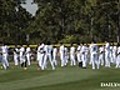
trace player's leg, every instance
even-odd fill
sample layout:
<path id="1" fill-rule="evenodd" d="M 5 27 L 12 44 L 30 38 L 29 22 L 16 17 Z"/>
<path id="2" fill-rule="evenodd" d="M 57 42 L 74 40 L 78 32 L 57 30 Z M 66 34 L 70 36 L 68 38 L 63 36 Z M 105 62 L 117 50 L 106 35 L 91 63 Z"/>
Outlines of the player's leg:
<path id="1" fill-rule="evenodd" d="M 51 54 L 48 55 L 48 56 L 50 63 L 52 67 L 52 70 L 55 70 L 55 68 L 52 58 Z"/>
<path id="2" fill-rule="evenodd" d="M 64 54 L 62 54 L 60 55 L 61 63 L 61 67 L 64 67 L 65 62 L 64 57 L 65 59 Z"/>
<path id="3" fill-rule="evenodd" d="M 98 70 L 100 67 L 100 62 L 98 58 L 98 55 L 96 53 L 95 58 L 96 63 L 95 61 L 97 68 Z"/>
<path id="4" fill-rule="evenodd" d="M 16 55 L 14 55 L 14 63 L 16 67 L 18 64 L 18 56 Z"/>
<path id="5" fill-rule="evenodd" d="M 92 69 L 95 69 L 95 55 L 93 53 L 91 56 L 91 61 Z"/>
<path id="6" fill-rule="evenodd" d="M 57 58 L 57 54 L 54 54 L 53 57 L 54 64 L 57 66 L 58 65 Z"/>
<path id="7" fill-rule="evenodd" d="M 73 64 L 75 67 L 76 64 L 75 55 L 73 55 Z"/>
<path id="8" fill-rule="evenodd" d="M 27 65 L 31 66 L 29 65 L 31 65 L 30 59 L 30 55 L 27 55 L 26 57 L 27 61 Z"/>
<path id="9" fill-rule="evenodd" d="M 6 66 L 9 67 L 9 66 L 8 57 L 7 59 L 8 55 L 6 54 L 3 55 L 3 56 Z"/>

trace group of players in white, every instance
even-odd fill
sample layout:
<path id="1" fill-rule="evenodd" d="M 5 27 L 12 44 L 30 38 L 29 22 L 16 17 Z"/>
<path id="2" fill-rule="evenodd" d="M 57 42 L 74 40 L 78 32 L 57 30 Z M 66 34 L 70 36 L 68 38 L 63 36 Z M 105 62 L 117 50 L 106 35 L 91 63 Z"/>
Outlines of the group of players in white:
<path id="1" fill-rule="evenodd" d="M 99 46 L 95 43 L 93 42 L 89 45 L 87 45 L 83 43 L 82 44 L 78 44 L 77 46 L 73 44 L 68 48 L 68 47 L 61 43 L 62 44 L 58 47 L 54 46 L 49 43 L 45 44 L 43 43 L 39 44 L 36 50 L 36 58 L 38 65 L 39 69 L 44 70 L 48 68 L 48 64 L 49 62 L 53 70 L 55 70 L 58 65 L 60 64 L 60 66 L 63 67 L 68 66 L 66 65 L 70 64 L 70 66 L 74 66 L 79 65 L 81 68 L 86 69 L 88 65 L 91 65 L 92 67 L 92 69 L 100 69 L 100 66 L 104 66 L 110 68 L 112 63 L 114 66 L 115 64 L 115 68 L 120 68 L 120 45 L 110 45 L 109 41 L 108 43 L 107 41 L 106 44 L 101 46 Z M 18 48 L 16 45 L 13 51 L 13 56 L 15 66 L 20 65 L 22 68 L 23 66 L 25 70 L 28 68 L 26 67 L 31 65 L 31 49 L 28 44 L 28 46 L 27 47 L 21 46 Z M 9 56 L 8 52 L 9 50 L 7 46 L 6 45 L 2 45 L 0 48 L 0 59 L 2 66 L 5 70 L 10 67 L 8 57 Z M 59 62 L 60 60 L 60 63 Z"/>

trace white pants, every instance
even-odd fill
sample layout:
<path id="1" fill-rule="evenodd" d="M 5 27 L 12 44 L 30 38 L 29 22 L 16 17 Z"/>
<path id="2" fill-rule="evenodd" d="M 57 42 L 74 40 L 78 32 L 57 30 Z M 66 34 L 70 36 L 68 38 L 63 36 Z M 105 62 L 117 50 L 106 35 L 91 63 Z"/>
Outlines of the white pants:
<path id="1" fill-rule="evenodd" d="M 88 53 L 85 53 L 85 58 L 86 64 L 86 66 L 89 60 L 89 56 Z"/>
<path id="2" fill-rule="evenodd" d="M 104 64 L 104 53 L 101 53 L 99 56 L 99 60 L 102 67 Z"/>
<path id="3" fill-rule="evenodd" d="M 85 54 L 81 54 L 81 59 L 83 64 L 82 67 L 86 67 L 86 61 Z"/>
<path id="4" fill-rule="evenodd" d="M 38 59 L 38 64 L 41 69 L 42 69 L 43 65 L 44 58 L 44 54 L 39 54 Z"/>
<path id="5" fill-rule="evenodd" d="M 68 62 L 69 56 L 67 55 L 65 55 L 65 62 L 64 60 L 65 66 L 69 63 Z"/>
<path id="6" fill-rule="evenodd" d="M 2 55 L 0 55 L 0 62 L 1 62 L 4 69 L 6 70 L 7 68 L 5 61 L 6 60 L 4 60 Z"/>
<path id="7" fill-rule="evenodd" d="M 95 65 L 97 66 L 97 70 L 98 68 L 99 70 L 100 62 L 98 58 L 98 55 L 96 54 L 91 54 L 91 59 L 92 69 L 95 69 Z"/>
<path id="8" fill-rule="evenodd" d="M 18 65 L 18 55 L 14 55 L 14 61 L 15 65 Z"/>
<path id="9" fill-rule="evenodd" d="M 30 59 L 30 54 L 27 54 L 26 57 L 27 63 L 30 67 L 31 64 Z"/>
<path id="10" fill-rule="evenodd" d="M 113 58 L 115 64 L 116 62 L 116 52 L 113 52 Z"/>
<path id="11" fill-rule="evenodd" d="M 53 63 L 51 54 L 45 54 L 44 58 L 43 67 L 42 69 L 44 70 L 47 66 L 46 67 L 47 63 L 48 58 L 52 67 L 52 70 L 55 70 L 55 67 Z"/>
<path id="12" fill-rule="evenodd" d="M 89 65 L 93 64 L 92 63 L 92 59 L 93 57 L 91 53 L 90 54 L 90 58 Z"/>
<path id="13" fill-rule="evenodd" d="M 116 64 L 115 68 L 120 68 L 120 56 L 119 54 L 116 58 Z"/>
<path id="14" fill-rule="evenodd" d="M 40 56 L 41 55 L 37 52 L 36 58 L 39 63 Z"/>
<path id="15" fill-rule="evenodd" d="M 74 65 L 75 66 L 76 65 L 75 56 L 76 55 L 71 54 L 70 56 L 71 64 L 69 65 L 73 66 Z"/>
<path id="16" fill-rule="evenodd" d="M 105 67 L 110 67 L 110 52 L 105 52 Z"/>
<path id="17" fill-rule="evenodd" d="M 7 67 L 9 67 L 8 56 L 8 54 L 3 54 L 3 58 Z"/>
<path id="18" fill-rule="evenodd" d="M 20 64 L 21 64 L 25 62 L 25 57 L 26 56 L 22 55 L 20 57 Z"/>
<path id="19" fill-rule="evenodd" d="M 78 63 L 81 62 L 81 58 L 79 53 L 77 53 L 77 59 Z"/>
<path id="20" fill-rule="evenodd" d="M 114 60 L 113 54 L 114 53 L 110 52 L 110 62 L 112 63 L 116 62 Z"/>
<path id="21" fill-rule="evenodd" d="M 53 62 L 57 67 L 58 62 L 57 64 L 57 58 L 56 60 L 57 56 L 56 54 L 53 54 Z"/>
<path id="22" fill-rule="evenodd" d="M 61 67 L 64 67 L 65 65 L 65 55 L 62 53 L 60 53 L 60 57 L 61 63 Z"/>

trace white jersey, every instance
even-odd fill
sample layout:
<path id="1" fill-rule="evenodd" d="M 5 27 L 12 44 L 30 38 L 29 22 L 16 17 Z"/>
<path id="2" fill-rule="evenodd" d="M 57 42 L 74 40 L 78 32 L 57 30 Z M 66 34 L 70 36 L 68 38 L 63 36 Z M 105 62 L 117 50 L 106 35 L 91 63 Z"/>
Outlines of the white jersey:
<path id="1" fill-rule="evenodd" d="M 85 47 L 85 54 L 88 55 L 89 53 L 89 49 L 86 45 Z"/>
<path id="2" fill-rule="evenodd" d="M 27 54 L 28 53 L 31 51 L 30 47 L 27 47 L 26 50 Z"/>
<path id="3" fill-rule="evenodd" d="M 51 54 L 53 50 L 53 46 L 52 45 L 48 45 L 48 53 Z"/>
<path id="4" fill-rule="evenodd" d="M 113 52 L 113 46 L 110 46 L 110 51 Z"/>
<path id="5" fill-rule="evenodd" d="M 79 56 L 81 48 L 80 44 L 77 48 L 77 53 Z"/>
<path id="6" fill-rule="evenodd" d="M 91 54 L 94 50 L 93 49 L 94 44 L 90 44 L 89 49 Z"/>
<path id="7" fill-rule="evenodd" d="M 83 54 L 85 54 L 86 48 L 84 45 L 81 47 L 81 49 L 80 53 Z"/>
<path id="8" fill-rule="evenodd" d="M 108 43 L 106 43 L 105 48 L 105 52 L 109 52 L 110 50 L 110 44 Z"/>
<path id="9" fill-rule="evenodd" d="M 49 52 L 49 50 L 48 45 L 45 45 L 44 48 L 45 54 L 48 54 Z"/>
<path id="10" fill-rule="evenodd" d="M 113 46 L 113 51 L 115 54 L 117 50 L 117 46 Z"/>
<path id="11" fill-rule="evenodd" d="M 19 51 L 20 52 L 20 56 L 23 56 L 24 54 L 25 48 L 23 47 L 21 47 Z"/>
<path id="12" fill-rule="evenodd" d="M 90 47 L 90 53 L 95 54 L 97 54 L 98 48 L 99 47 L 95 44 L 91 44 Z"/>
<path id="13" fill-rule="evenodd" d="M 60 54 L 64 54 L 65 52 L 65 48 L 63 44 L 62 46 L 60 46 L 59 52 Z"/>
<path id="14" fill-rule="evenodd" d="M 39 46 L 38 45 L 37 53 L 39 54 L 43 54 L 44 50 L 44 46 L 46 45 L 42 44 Z"/>
<path id="15" fill-rule="evenodd" d="M 117 54 L 120 54 L 120 45 L 117 50 Z"/>
<path id="16" fill-rule="evenodd" d="M 31 51 L 30 47 L 27 47 L 26 50 L 26 55 L 30 55 L 30 51 Z"/>
<path id="17" fill-rule="evenodd" d="M 78 53 L 81 49 L 81 46 L 78 46 L 77 49 Z"/>
<path id="18" fill-rule="evenodd" d="M 8 54 L 8 47 L 6 45 L 1 47 L 3 55 L 4 54 Z"/>
<path id="19" fill-rule="evenodd" d="M 4 46 L 1 46 L 1 51 L 3 55 L 5 52 L 6 52 Z"/>
<path id="20" fill-rule="evenodd" d="M 73 55 L 75 54 L 75 47 L 72 46 L 70 49 L 70 54 Z"/>
<path id="21" fill-rule="evenodd" d="M 57 48 L 53 48 L 53 55 L 56 55 L 57 53 Z"/>
<path id="22" fill-rule="evenodd" d="M 19 49 L 17 48 L 15 48 L 14 55 L 18 56 L 16 55 L 18 55 Z"/>
<path id="23" fill-rule="evenodd" d="M 104 52 L 104 46 L 102 46 L 99 48 L 99 52 L 102 53 Z"/>

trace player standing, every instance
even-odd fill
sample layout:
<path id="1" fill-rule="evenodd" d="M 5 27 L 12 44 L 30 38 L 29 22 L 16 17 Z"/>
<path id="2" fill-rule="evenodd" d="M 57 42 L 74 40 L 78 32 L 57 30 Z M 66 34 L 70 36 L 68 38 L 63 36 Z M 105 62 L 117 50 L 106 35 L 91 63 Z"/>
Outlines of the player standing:
<path id="1" fill-rule="evenodd" d="M 26 52 L 25 51 L 26 55 L 27 65 L 31 66 L 29 65 L 31 65 L 30 58 L 31 49 L 30 49 L 29 45 L 27 45 Z"/>
<path id="2" fill-rule="evenodd" d="M 104 52 L 104 46 L 100 46 L 99 49 L 99 60 L 102 67 L 104 64 L 104 54 L 105 50 Z"/>
<path id="3" fill-rule="evenodd" d="M 53 62 L 55 65 L 56 67 L 58 63 L 57 60 L 57 51 L 58 53 L 56 46 L 54 46 L 53 49 Z"/>
<path id="4" fill-rule="evenodd" d="M 65 48 L 62 42 L 59 49 L 61 64 L 61 67 L 64 67 L 65 65 Z"/>
<path id="5" fill-rule="evenodd" d="M 118 44 L 117 50 L 116 63 L 115 69 L 116 68 L 120 68 L 120 44 Z"/>
<path id="6" fill-rule="evenodd" d="M 43 65 L 43 71 L 46 67 L 47 69 L 47 60 L 49 60 L 52 67 L 52 70 L 55 70 L 55 67 L 52 59 L 52 55 L 53 49 L 52 44 L 51 46 L 49 42 L 48 41 L 47 45 L 45 45 L 44 49 L 45 53 Z"/>
<path id="7" fill-rule="evenodd" d="M 8 68 L 9 68 L 8 55 L 8 46 L 3 44 L 2 48 L 1 46 L 2 52 L 2 56 L 4 60 L 7 67 Z"/>
<path id="8" fill-rule="evenodd" d="M 76 64 L 75 55 L 76 51 L 75 53 L 75 46 L 74 48 L 73 44 L 71 44 L 70 51 L 70 59 L 71 63 L 70 64 L 71 66 L 75 66 Z"/>
<path id="9" fill-rule="evenodd" d="M 19 63 L 19 50 L 15 44 L 14 52 L 13 50 L 14 58 L 14 63 L 16 67 Z"/>
<path id="10" fill-rule="evenodd" d="M 39 67 L 43 70 L 43 66 L 44 68 L 43 64 L 45 52 L 44 51 L 44 45 L 45 47 L 44 43 L 40 43 L 37 50 L 37 59 Z"/>
<path id="11" fill-rule="evenodd" d="M 105 67 L 110 67 L 110 46 L 109 42 L 106 42 L 105 49 Z"/>

